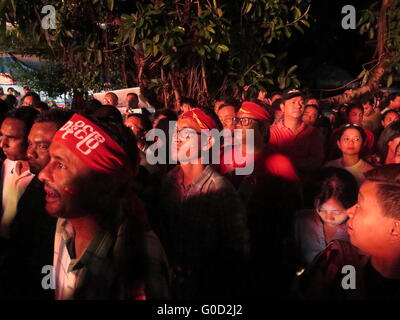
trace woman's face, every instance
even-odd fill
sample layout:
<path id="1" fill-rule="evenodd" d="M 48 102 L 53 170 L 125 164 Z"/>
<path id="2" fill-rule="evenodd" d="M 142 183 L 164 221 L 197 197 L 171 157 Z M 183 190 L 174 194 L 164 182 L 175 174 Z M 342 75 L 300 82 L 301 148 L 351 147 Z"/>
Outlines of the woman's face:
<path id="1" fill-rule="evenodd" d="M 316 122 L 318 118 L 318 111 L 313 107 L 306 107 L 303 114 L 303 119 L 302 117 L 303 122 L 311 126 L 313 126 Z"/>
<path id="2" fill-rule="evenodd" d="M 361 152 L 363 142 L 362 137 L 360 133 L 357 129 L 351 128 L 345 130 L 337 143 L 338 147 L 342 151 L 343 155 L 357 155 Z"/>
<path id="3" fill-rule="evenodd" d="M 329 198 L 326 202 L 322 204 L 318 204 L 316 209 L 320 217 L 324 223 L 330 226 L 338 226 L 342 224 L 346 221 L 348 217 L 346 211 L 346 210 L 342 204 L 338 199 L 334 198 Z"/>

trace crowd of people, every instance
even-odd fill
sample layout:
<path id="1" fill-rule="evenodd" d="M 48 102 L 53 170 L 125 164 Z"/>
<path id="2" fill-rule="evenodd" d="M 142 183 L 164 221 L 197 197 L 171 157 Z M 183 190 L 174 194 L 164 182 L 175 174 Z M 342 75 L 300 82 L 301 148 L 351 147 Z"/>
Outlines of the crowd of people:
<path id="1" fill-rule="evenodd" d="M 0 99 L 1 173 L 2 210 L 0 216 L 0 299 L 154 299 L 198 300 L 205 299 L 339 299 L 400 298 L 400 93 L 393 93 L 382 101 L 370 92 L 345 106 L 327 106 L 295 87 L 282 92 L 260 93 L 257 98 L 238 101 L 230 96 L 219 97 L 213 106 L 199 107 L 194 99 L 182 97 L 179 110 L 140 108 L 138 94 L 128 93 L 122 105 L 114 92 L 108 92 L 102 101 L 90 99 L 71 109 L 49 108 L 36 93 L 28 91 L 18 104 Z M 148 158 L 155 144 L 168 149 L 166 161 L 155 163 Z M 354 286 L 343 286 L 343 267 L 351 265 L 355 269 Z M 45 284 L 44 266 L 51 266 L 50 287 Z M 151 140 L 152 129 L 158 129 L 163 135 Z M 250 171 L 239 171 L 249 166 Z"/>

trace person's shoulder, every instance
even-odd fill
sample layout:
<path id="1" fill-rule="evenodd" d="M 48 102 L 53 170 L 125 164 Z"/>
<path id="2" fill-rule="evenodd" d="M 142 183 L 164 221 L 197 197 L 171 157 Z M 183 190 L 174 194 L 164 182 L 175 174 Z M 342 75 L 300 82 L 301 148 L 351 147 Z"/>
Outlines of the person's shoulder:
<path id="1" fill-rule="evenodd" d="M 273 174 L 286 176 L 286 178 L 297 179 L 296 171 L 292 162 L 290 158 L 278 152 L 276 152 L 271 149 L 272 152 L 266 153 L 264 160 L 264 166 L 267 171 Z"/>
<path id="2" fill-rule="evenodd" d="M 229 179 L 224 176 L 212 167 L 210 166 L 208 170 L 212 171 L 211 172 L 210 177 L 210 185 L 212 189 L 219 190 L 230 191 L 234 192 L 235 190 Z"/>

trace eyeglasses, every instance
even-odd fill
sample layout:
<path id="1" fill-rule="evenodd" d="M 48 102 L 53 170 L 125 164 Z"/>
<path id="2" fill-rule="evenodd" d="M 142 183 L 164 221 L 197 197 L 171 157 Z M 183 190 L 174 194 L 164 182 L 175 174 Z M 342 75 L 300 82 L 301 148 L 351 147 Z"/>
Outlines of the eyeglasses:
<path id="1" fill-rule="evenodd" d="M 362 141 L 361 140 L 361 138 L 357 137 L 352 138 L 346 137 L 345 137 L 341 139 L 341 141 L 347 143 L 351 141 L 356 142 Z"/>
<path id="2" fill-rule="evenodd" d="M 247 126 L 253 123 L 253 121 L 258 121 L 258 119 L 245 117 L 244 118 L 240 118 L 234 117 L 233 120 L 236 124 L 239 123 L 240 123 L 241 126 Z"/>
<path id="3" fill-rule="evenodd" d="M 194 129 L 189 128 L 185 128 L 180 130 L 175 130 L 173 137 L 178 139 L 180 141 L 186 141 L 190 139 L 194 136 L 197 135 L 201 135 L 201 133 L 194 130 Z"/>
<path id="4" fill-rule="evenodd" d="M 326 214 L 331 213 L 334 215 L 340 215 L 346 212 L 346 210 L 326 210 L 324 209 L 318 208 L 316 209 L 318 213 L 322 214 Z"/>

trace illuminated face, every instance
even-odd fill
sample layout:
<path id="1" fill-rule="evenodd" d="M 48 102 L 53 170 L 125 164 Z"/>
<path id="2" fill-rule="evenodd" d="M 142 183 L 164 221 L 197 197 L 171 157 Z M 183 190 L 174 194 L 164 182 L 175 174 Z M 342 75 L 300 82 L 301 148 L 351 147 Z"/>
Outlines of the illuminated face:
<path id="1" fill-rule="evenodd" d="M 24 98 L 23 102 L 23 106 L 32 106 L 34 103 L 34 98 L 32 96 L 28 96 Z"/>
<path id="2" fill-rule="evenodd" d="M 128 128 L 130 128 L 136 137 L 138 139 L 142 139 L 145 137 L 146 133 L 146 132 L 144 129 L 141 119 L 138 118 L 134 116 L 131 116 L 127 118 L 124 123 Z"/>
<path id="3" fill-rule="evenodd" d="M 357 108 L 353 108 L 349 113 L 348 118 L 349 123 L 354 124 L 356 124 L 360 126 L 362 125 L 363 117 L 363 110 Z"/>
<path id="4" fill-rule="evenodd" d="M 366 116 L 370 116 L 373 112 L 373 106 L 368 102 L 364 104 L 363 103 L 364 115 Z"/>
<path id="5" fill-rule="evenodd" d="M 233 130 L 234 128 L 234 124 L 233 119 L 235 116 L 235 108 L 232 106 L 227 106 L 219 110 L 218 115 L 219 118 L 222 124 L 224 129 L 228 129 Z"/>
<path id="6" fill-rule="evenodd" d="M 50 147 L 50 161 L 39 174 L 39 178 L 45 185 L 44 189 L 46 193 L 46 210 L 50 215 L 65 218 L 73 218 L 81 215 L 81 211 L 77 204 L 77 193 L 79 190 L 77 180 L 83 178 L 88 175 L 91 171 L 88 166 L 84 163 L 67 147 L 57 142 L 53 142 Z"/>
<path id="7" fill-rule="evenodd" d="M 358 130 L 353 128 L 349 128 L 344 131 L 338 142 L 337 140 L 337 145 L 344 155 L 354 155 L 359 154 L 362 148 L 363 141 L 361 136 Z"/>
<path id="8" fill-rule="evenodd" d="M 318 206 L 317 211 L 319 215 L 323 222 L 330 226 L 338 226 L 342 224 L 346 221 L 348 217 L 346 211 L 346 210 L 343 206 L 340 201 L 335 198 L 331 198 L 321 205 Z"/>
<path id="9" fill-rule="evenodd" d="M 13 161 L 18 160 L 25 160 L 26 158 L 27 141 L 25 135 L 25 131 L 26 129 L 25 124 L 22 120 L 10 118 L 6 118 L 3 122 L 0 129 L 1 139 L 0 146 L 8 159 Z"/>
<path id="10" fill-rule="evenodd" d="M 115 96 L 109 93 L 108 93 L 104 96 L 103 103 L 104 105 L 108 105 L 117 106 L 118 104 L 118 99 L 114 97 Z"/>
<path id="11" fill-rule="evenodd" d="M 29 134 L 28 139 L 28 143 L 27 156 L 31 173 L 37 174 L 45 167 L 50 160 L 49 148 L 53 137 L 57 130 L 57 128 L 55 124 L 51 122 L 44 122 L 42 123 L 35 123 L 32 127 Z"/>
<path id="12" fill-rule="evenodd" d="M 396 109 L 400 108 L 400 96 L 398 96 L 393 100 L 392 100 L 389 106 L 390 109 Z"/>
<path id="13" fill-rule="evenodd" d="M 235 129 L 241 129 L 241 138 L 240 135 L 235 135 L 235 139 L 239 139 L 240 140 L 235 142 L 245 145 L 247 144 L 247 135 L 250 131 L 250 129 L 253 133 L 253 137 L 256 137 L 256 135 L 262 135 L 262 133 L 260 129 L 260 126 L 257 119 L 249 117 L 248 115 L 244 113 L 238 112 L 235 121 Z M 254 139 L 250 141 L 254 144 Z"/>
<path id="14" fill-rule="evenodd" d="M 172 159 L 181 163 L 185 163 L 193 161 L 200 158 L 201 142 L 201 128 L 190 119 L 186 118 L 178 119 L 175 131 L 172 139 L 171 150 Z"/>
<path id="15" fill-rule="evenodd" d="M 303 117 L 302 119 L 304 123 L 311 126 L 315 125 L 316 122 L 318 118 L 318 111 L 313 107 L 306 107 L 304 110 Z"/>
<path id="16" fill-rule="evenodd" d="M 296 119 L 301 119 L 303 114 L 304 108 L 304 101 L 303 97 L 299 96 L 298 96 L 285 101 L 282 105 L 281 103 L 281 108 L 284 114 L 284 117 L 288 117 Z"/>
<path id="17" fill-rule="evenodd" d="M 399 114 L 396 112 L 390 112 L 386 114 L 384 119 L 382 121 L 382 126 L 385 128 L 390 124 L 395 121 L 399 120 Z"/>
<path id="18" fill-rule="evenodd" d="M 390 236 L 393 225 L 393 218 L 388 217 L 384 217 L 377 193 L 377 183 L 368 181 L 363 183 L 359 191 L 358 199 L 358 203 L 354 206 L 347 210 L 349 217 L 347 224 L 351 243 L 369 255 L 379 257 L 386 249 L 387 244 L 390 243 Z"/>

